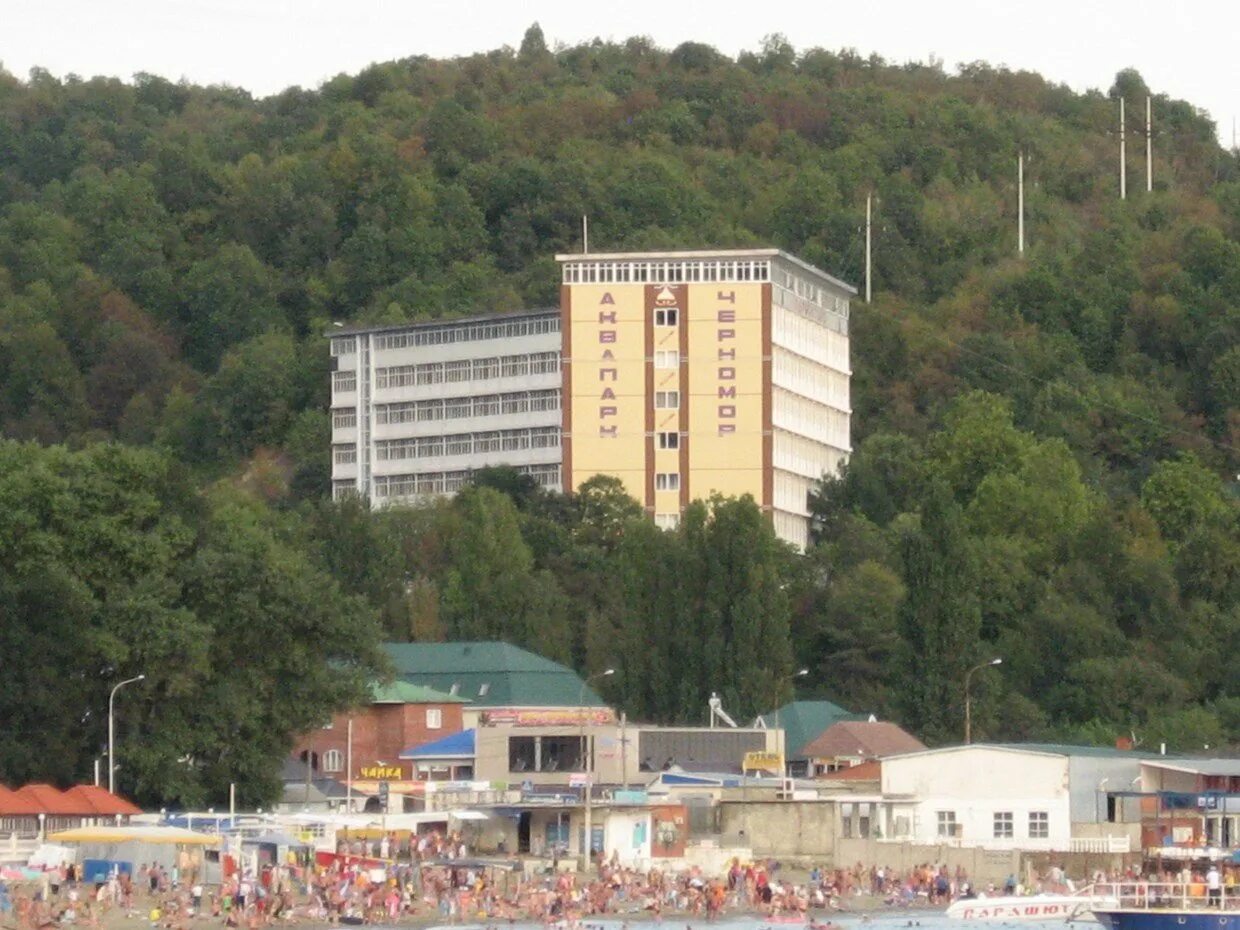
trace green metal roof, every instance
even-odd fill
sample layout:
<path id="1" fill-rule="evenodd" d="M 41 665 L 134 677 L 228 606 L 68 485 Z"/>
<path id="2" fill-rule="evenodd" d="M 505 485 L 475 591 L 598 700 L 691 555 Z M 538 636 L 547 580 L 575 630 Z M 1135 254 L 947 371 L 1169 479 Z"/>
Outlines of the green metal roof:
<path id="1" fill-rule="evenodd" d="M 1168 758 L 1155 753 L 1121 749 L 1111 746 L 1089 746 L 1053 743 L 1001 743 L 987 744 L 998 748 L 1029 751 L 1068 756 L 1108 758 L 1134 758 L 1143 759 Z"/>
<path id="2" fill-rule="evenodd" d="M 605 707 L 603 700 L 591 689 L 570 668 L 510 644 L 499 642 L 458 642 L 454 643 L 386 643 L 383 647 L 395 667 L 397 680 L 428 687 L 469 700 L 473 706 L 483 708 L 524 707 Z"/>
<path id="3" fill-rule="evenodd" d="M 371 687 L 371 703 L 413 704 L 418 703 L 468 703 L 468 698 L 457 696 L 428 687 L 399 680 L 386 684 L 374 683 Z"/>
<path id="4" fill-rule="evenodd" d="M 867 720 L 868 715 L 854 713 L 832 702 L 824 700 L 792 701 L 777 710 L 761 715 L 768 727 L 784 729 L 787 755 L 791 758 L 798 758 L 802 749 L 830 726 L 842 720 Z"/>

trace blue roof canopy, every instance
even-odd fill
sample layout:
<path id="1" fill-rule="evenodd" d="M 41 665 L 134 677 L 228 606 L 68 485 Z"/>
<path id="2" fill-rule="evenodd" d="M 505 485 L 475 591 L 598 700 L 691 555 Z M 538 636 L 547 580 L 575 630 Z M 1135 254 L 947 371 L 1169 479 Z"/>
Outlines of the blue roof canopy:
<path id="1" fill-rule="evenodd" d="M 470 728 L 436 740 L 406 749 L 400 753 L 399 758 L 408 759 L 474 758 L 475 753 L 475 730 Z"/>

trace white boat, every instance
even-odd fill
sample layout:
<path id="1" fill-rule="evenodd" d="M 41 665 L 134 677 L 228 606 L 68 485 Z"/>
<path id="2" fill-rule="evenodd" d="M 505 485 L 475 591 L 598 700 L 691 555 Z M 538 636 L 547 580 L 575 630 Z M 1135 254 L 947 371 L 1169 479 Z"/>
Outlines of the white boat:
<path id="1" fill-rule="evenodd" d="M 1069 920 L 1093 920 L 1092 909 L 1116 904 L 1117 902 L 1081 894 L 1041 894 L 1030 896 L 996 896 L 959 899 L 951 904 L 945 911 L 945 916 L 951 919 L 1007 922 L 1016 921 Z"/>

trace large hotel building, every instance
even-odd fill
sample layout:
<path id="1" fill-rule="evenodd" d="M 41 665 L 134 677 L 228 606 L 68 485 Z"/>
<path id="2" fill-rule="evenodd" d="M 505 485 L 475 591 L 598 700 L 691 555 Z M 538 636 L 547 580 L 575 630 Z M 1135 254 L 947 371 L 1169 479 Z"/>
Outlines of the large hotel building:
<path id="1" fill-rule="evenodd" d="M 559 309 L 394 326 L 338 328 L 332 331 L 333 494 L 360 493 L 376 504 L 456 492 L 479 467 L 509 464 L 554 490 L 574 490 L 595 474 L 615 475 L 661 527 L 674 527 L 690 500 L 750 494 L 771 517 L 778 536 L 803 548 L 808 541 L 810 487 L 825 474 L 835 473 L 850 450 L 849 300 L 856 290 L 783 251 L 763 249 L 658 253 L 592 253 L 559 255 L 562 283 Z"/>

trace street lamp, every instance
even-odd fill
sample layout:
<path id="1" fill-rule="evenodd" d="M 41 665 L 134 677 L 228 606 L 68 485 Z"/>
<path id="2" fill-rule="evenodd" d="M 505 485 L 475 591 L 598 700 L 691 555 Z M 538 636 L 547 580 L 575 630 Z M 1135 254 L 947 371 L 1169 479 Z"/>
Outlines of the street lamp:
<path id="1" fill-rule="evenodd" d="M 966 745 L 971 743 L 971 697 L 970 688 L 971 678 L 974 673 L 984 668 L 1000 665 L 1003 661 L 1001 657 L 997 657 L 970 668 L 966 673 L 964 681 L 965 713 L 964 741 Z"/>
<path id="2" fill-rule="evenodd" d="M 115 772 L 114 751 L 114 703 L 117 692 L 126 685 L 145 680 L 145 674 L 141 674 L 132 678 L 121 681 L 111 689 L 109 698 L 108 719 L 108 787 L 109 793 L 114 793 L 114 776 Z"/>
<path id="3" fill-rule="evenodd" d="M 809 673 L 808 668 L 803 668 L 790 675 L 790 683 L 793 688 L 793 696 L 795 699 L 795 680 L 799 678 L 807 677 Z M 782 760 L 787 749 L 783 736 L 779 736 L 779 754 Z M 774 712 L 773 719 L 773 728 L 779 732 L 779 712 L 780 708 L 777 706 Z M 786 775 L 786 760 L 784 760 L 785 773 Z"/>
<path id="4" fill-rule="evenodd" d="M 592 842 L 592 794 L 591 789 L 592 755 L 587 748 L 585 732 L 584 692 L 588 683 L 597 679 L 614 675 L 614 668 L 610 668 L 582 680 L 579 695 L 578 709 L 579 719 L 579 739 L 581 751 L 584 755 L 583 767 L 585 775 L 585 783 L 583 789 L 584 811 L 584 839 L 581 855 L 581 866 L 583 875 L 588 875 Z"/>

